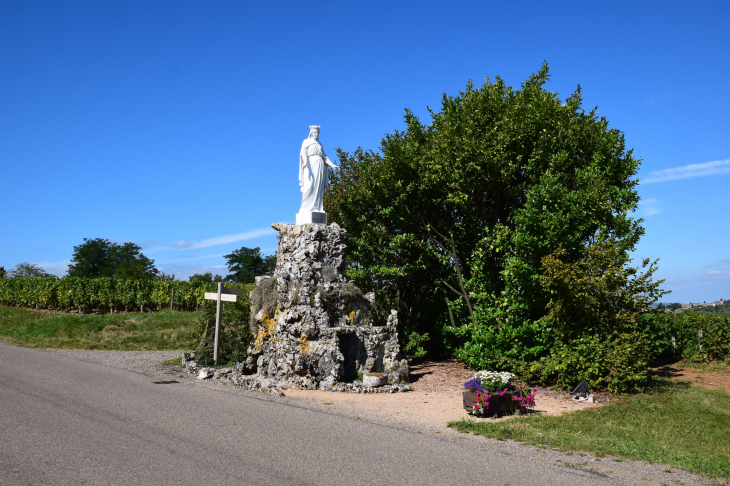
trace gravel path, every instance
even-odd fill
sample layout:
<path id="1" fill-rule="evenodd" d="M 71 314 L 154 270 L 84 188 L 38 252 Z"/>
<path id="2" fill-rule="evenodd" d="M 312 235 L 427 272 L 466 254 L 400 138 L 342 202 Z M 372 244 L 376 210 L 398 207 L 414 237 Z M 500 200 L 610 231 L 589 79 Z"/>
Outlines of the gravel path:
<path id="1" fill-rule="evenodd" d="M 225 393 L 255 396 L 259 399 L 363 421 L 383 426 L 429 435 L 446 441 L 468 444 L 476 449 L 528 458 L 551 466 L 559 465 L 591 472 L 612 478 L 619 484 L 663 485 L 678 484 L 692 485 L 721 484 L 696 475 L 662 465 L 626 460 L 618 462 L 609 457 L 598 458 L 586 453 L 565 453 L 548 448 L 529 446 L 510 441 L 500 441 L 458 432 L 445 426 L 448 421 L 467 416 L 461 408 L 461 392 L 459 388 L 465 377 L 471 377 L 471 372 L 454 362 L 424 364 L 414 368 L 413 392 L 389 394 L 374 394 L 366 395 L 317 391 L 285 390 L 286 396 L 278 397 L 243 390 L 211 380 L 199 381 L 193 376 L 181 373 L 180 367 L 161 365 L 165 361 L 181 356 L 182 351 L 119 351 L 47 350 L 82 360 L 131 371 L 165 380 L 174 379 L 184 385 L 212 388 Z M 549 409 L 552 415 L 579 408 L 602 405 L 577 404 L 546 390 L 538 390 L 537 410 Z"/>

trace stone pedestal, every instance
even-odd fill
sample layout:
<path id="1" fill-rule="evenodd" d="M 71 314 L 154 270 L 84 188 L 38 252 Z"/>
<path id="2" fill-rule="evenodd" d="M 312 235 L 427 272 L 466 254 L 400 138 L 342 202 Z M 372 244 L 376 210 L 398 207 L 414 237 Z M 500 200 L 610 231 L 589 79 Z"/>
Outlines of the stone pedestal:
<path id="1" fill-rule="evenodd" d="M 365 295 L 345 278 L 345 231 L 336 224 L 325 226 L 316 224 L 294 225 L 280 223 L 271 225 L 279 231 L 278 257 L 274 277 L 259 281 L 256 288 L 251 294 L 251 322 L 256 338 L 249 350 L 245 368 L 256 373 L 258 378 L 281 388 L 332 389 L 340 382 L 354 379 L 358 373 L 384 373 L 392 384 L 407 380 L 408 366 L 398 344 L 396 311 L 392 311 L 386 322 L 376 325 L 370 307 L 375 297 L 371 294 Z"/>
<path id="2" fill-rule="evenodd" d="M 312 211 L 310 212 L 306 211 L 304 212 L 300 212 L 296 214 L 296 225 L 314 224 L 323 225 L 327 226 L 327 214 L 323 211 Z"/>

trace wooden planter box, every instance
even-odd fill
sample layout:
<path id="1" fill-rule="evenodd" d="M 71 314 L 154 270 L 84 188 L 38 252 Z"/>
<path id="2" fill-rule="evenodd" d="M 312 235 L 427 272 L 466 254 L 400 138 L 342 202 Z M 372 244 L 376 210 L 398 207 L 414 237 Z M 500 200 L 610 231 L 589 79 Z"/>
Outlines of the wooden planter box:
<path id="1" fill-rule="evenodd" d="M 513 392 L 505 392 L 500 397 L 498 393 L 490 394 L 488 413 L 490 414 L 500 412 L 512 412 L 519 407 L 519 400 L 515 400 Z M 474 406 L 477 402 L 477 393 L 463 391 L 463 405 L 465 410 L 472 412 Z"/>

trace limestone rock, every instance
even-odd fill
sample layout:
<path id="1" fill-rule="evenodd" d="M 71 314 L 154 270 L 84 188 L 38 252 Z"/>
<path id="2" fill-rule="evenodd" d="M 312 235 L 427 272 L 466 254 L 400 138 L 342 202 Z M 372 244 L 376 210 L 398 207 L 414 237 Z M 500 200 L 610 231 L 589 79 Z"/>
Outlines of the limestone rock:
<path id="1" fill-rule="evenodd" d="M 199 380 L 203 380 L 208 379 L 213 377 L 214 373 L 214 369 L 212 368 L 201 368 L 199 371 L 197 378 Z"/>
<path id="2" fill-rule="evenodd" d="M 346 231 L 337 225 L 293 225 L 278 223 L 271 226 L 279 231 L 278 258 L 273 278 L 258 278 L 256 288 L 251 293 L 251 326 L 256 338 L 249 350 L 246 362 L 237 366 L 232 381 L 236 383 L 236 373 L 255 373 L 260 382 L 266 381 L 266 388 L 337 389 L 345 381 L 353 379 L 358 373 L 384 373 L 384 381 L 390 381 L 390 375 L 398 373 L 398 383 L 407 382 L 407 363 L 399 348 L 397 332 L 397 312 L 392 310 L 385 326 L 375 325 L 371 307 L 375 299 L 374 294 L 366 295 L 344 277 L 346 262 Z"/>

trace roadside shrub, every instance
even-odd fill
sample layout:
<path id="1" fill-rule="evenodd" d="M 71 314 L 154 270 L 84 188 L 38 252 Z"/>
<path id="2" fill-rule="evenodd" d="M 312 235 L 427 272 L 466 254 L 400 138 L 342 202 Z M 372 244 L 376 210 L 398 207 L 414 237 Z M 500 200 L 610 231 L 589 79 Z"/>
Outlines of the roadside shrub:
<path id="1" fill-rule="evenodd" d="M 250 309 L 251 305 L 248 296 L 254 288 L 254 284 L 226 284 L 226 286 L 239 288 L 243 290 L 243 295 L 239 296 L 236 302 L 224 302 L 223 306 L 220 338 L 219 365 L 234 365 L 245 360 L 247 356 L 247 348 L 251 343 L 254 336 L 249 324 Z M 200 313 L 198 331 L 200 335 L 200 341 L 195 350 L 195 358 L 200 366 L 212 366 L 214 362 L 214 346 L 215 332 L 216 302 L 208 300 L 204 303 Z"/>
<path id="2" fill-rule="evenodd" d="M 572 387 L 585 379 L 593 389 L 607 389 L 613 392 L 631 392 L 640 390 L 648 377 L 648 364 L 666 348 L 666 341 L 669 335 L 664 322 L 643 320 L 646 307 L 664 293 L 652 279 L 656 264 L 645 259 L 639 267 L 628 266 L 628 256 L 607 243 L 595 243 L 584 250 L 578 258 L 571 257 L 566 250 L 560 249 L 542 259 L 543 273 L 539 280 L 543 292 L 549 299 L 543 316 L 533 321 L 514 321 L 497 309 L 478 309 L 475 315 L 478 322 L 491 321 L 493 326 L 479 326 L 476 330 L 467 325 L 452 331 L 454 353 L 458 359 L 475 368 L 515 372 L 523 379 L 542 384 L 556 384 L 562 387 Z"/>

